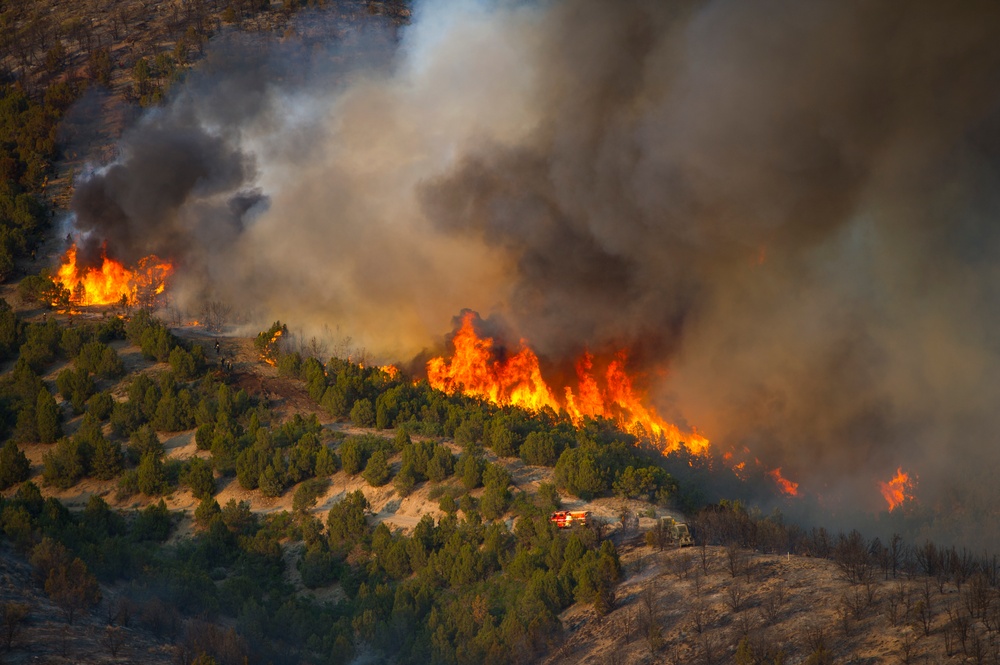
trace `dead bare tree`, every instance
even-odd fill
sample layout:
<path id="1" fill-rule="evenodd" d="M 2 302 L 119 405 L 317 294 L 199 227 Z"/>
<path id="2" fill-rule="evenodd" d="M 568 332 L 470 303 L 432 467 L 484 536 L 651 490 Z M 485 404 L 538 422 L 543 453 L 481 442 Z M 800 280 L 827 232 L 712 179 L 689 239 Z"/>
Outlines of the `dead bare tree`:
<path id="1" fill-rule="evenodd" d="M 985 575 L 981 573 L 977 573 L 969 579 L 965 590 L 962 594 L 962 601 L 970 616 L 974 618 L 981 618 L 986 616 L 995 596 L 995 592 L 991 588 L 989 583 Z"/>
<path id="2" fill-rule="evenodd" d="M 900 659 L 903 664 L 908 665 L 914 661 L 916 654 L 916 641 L 909 632 L 904 632 L 902 641 L 900 644 Z"/>
<path id="3" fill-rule="evenodd" d="M 898 587 L 887 595 L 886 600 L 886 606 L 891 625 L 895 626 L 899 619 L 901 607 L 900 606 L 903 601 L 903 596 Z"/>
<path id="4" fill-rule="evenodd" d="M 741 612 L 745 607 L 749 594 L 747 588 L 739 580 L 734 580 L 727 586 L 726 593 L 726 599 L 727 605 L 732 612 L 737 613 Z"/>
<path id="5" fill-rule="evenodd" d="M 841 602 L 836 606 L 836 615 L 841 629 L 845 637 L 850 637 L 852 626 L 852 613 L 847 600 L 846 596 L 841 598 Z"/>
<path id="6" fill-rule="evenodd" d="M 693 566 L 693 556 L 689 553 L 680 551 L 669 557 L 667 561 L 669 570 L 679 579 L 687 578 Z"/>
<path id="7" fill-rule="evenodd" d="M 735 578 L 745 573 L 748 563 L 748 553 L 736 541 L 732 541 L 725 547 L 727 567 L 732 577 Z"/>
<path id="8" fill-rule="evenodd" d="M 108 651 L 112 658 L 117 658 L 119 653 L 126 642 L 126 635 L 124 629 L 118 626 L 106 626 L 104 633 L 101 638 L 101 643 Z"/>
<path id="9" fill-rule="evenodd" d="M 14 602 L 5 602 L 0 605 L 0 629 L 2 629 L 2 636 L 5 650 L 10 651 L 13 645 L 23 630 L 23 625 L 29 614 L 29 608 L 26 604 Z"/>
<path id="10" fill-rule="evenodd" d="M 704 632 L 707 626 L 707 609 L 704 602 L 700 597 L 693 604 L 690 614 L 695 632 L 700 635 Z"/>
<path id="11" fill-rule="evenodd" d="M 220 301 L 208 301 L 202 305 L 200 316 L 203 323 L 207 330 L 214 332 L 221 332 L 229 320 L 232 310 L 232 306 Z"/>
<path id="12" fill-rule="evenodd" d="M 707 665 L 713 665 L 717 660 L 719 647 L 717 637 L 710 632 L 701 633 L 700 648 L 701 661 Z"/>
<path id="13" fill-rule="evenodd" d="M 645 640 L 651 654 L 655 655 L 663 646 L 665 641 L 662 634 L 662 622 L 660 614 L 660 605 L 659 594 L 655 579 L 643 588 L 640 597 L 640 604 L 638 616 L 638 627 Z"/>
<path id="14" fill-rule="evenodd" d="M 783 583 L 778 583 L 769 593 L 765 595 L 761 602 L 761 614 L 765 625 L 771 625 L 777 622 L 785 603 L 786 595 L 786 589 Z"/>

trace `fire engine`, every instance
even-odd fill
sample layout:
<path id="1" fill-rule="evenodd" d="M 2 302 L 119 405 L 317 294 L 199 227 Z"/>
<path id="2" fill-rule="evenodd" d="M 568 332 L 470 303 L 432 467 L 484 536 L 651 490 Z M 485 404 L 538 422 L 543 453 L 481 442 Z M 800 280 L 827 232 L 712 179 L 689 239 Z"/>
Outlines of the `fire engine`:
<path id="1" fill-rule="evenodd" d="M 551 514 L 550 521 L 555 524 L 558 528 L 570 528 L 576 525 L 587 526 L 589 522 L 591 513 L 588 511 L 556 511 Z"/>

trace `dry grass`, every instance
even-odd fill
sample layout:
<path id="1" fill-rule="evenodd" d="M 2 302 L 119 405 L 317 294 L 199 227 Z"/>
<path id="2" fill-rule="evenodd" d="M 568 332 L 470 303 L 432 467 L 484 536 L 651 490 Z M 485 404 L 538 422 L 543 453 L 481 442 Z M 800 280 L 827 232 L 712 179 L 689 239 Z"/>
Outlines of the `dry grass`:
<path id="1" fill-rule="evenodd" d="M 928 578 L 872 579 L 868 585 L 848 584 L 834 561 L 795 556 L 763 555 L 745 552 L 747 568 L 736 577 L 732 576 L 726 547 L 706 547 L 704 567 L 701 547 L 658 553 L 645 546 L 626 549 L 622 555 L 627 577 L 618 588 L 615 610 L 600 619 L 589 606 L 572 605 L 561 617 L 567 629 L 565 644 L 544 663 L 733 663 L 742 639 L 758 655 L 783 652 L 787 663 L 802 663 L 822 648 L 828 650 L 831 662 L 876 663 L 926 663 L 995 662 L 997 632 L 981 622 L 967 631 L 964 649 L 953 618 L 960 616 L 967 586 L 961 592 L 950 583 L 942 589 Z"/>

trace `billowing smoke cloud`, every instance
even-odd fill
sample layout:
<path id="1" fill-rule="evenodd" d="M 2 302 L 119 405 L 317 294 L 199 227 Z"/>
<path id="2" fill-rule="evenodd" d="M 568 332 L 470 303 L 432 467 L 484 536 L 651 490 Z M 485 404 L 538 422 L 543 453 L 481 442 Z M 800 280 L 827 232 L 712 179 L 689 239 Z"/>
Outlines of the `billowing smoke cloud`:
<path id="1" fill-rule="evenodd" d="M 79 224 L 124 257 L 154 251 L 180 261 L 179 297 L 222 299 L 307 328 L 338 325 L 377 352 L 403 358 L 437 342 L 463 306 L 503 316 L 509 327 L 550 358 L 571 357 L 583 349 L 630 347 L 637 362 L 669 371 L 653 393 L 661 412 L 698 427 L 722 446 L 742 446 L 837 502 L 878 509 L 874 478 L 887 479 L 898 465 L 919 474 L 922 501 L 951 513 L 954 505 L 984 507 L 996 502 L 988 473 L 999 462 L 1000 400 L 1000 224 L 1000 42 L 994 38 L 1000 8 L 994 3 L 738 2 L 555 0 L 547 2 L 437 2 L 417 3 L 412 22 L 397 34 L 387 25 L 352 26 L 300 49 L 293 38 L 266 47 L 224 43 L 167 107 L 146 116 L 123 140 L 121 160 L 79 187 L 74 205 Z M 944 537 L 968 537 L 958 522 Z"/>

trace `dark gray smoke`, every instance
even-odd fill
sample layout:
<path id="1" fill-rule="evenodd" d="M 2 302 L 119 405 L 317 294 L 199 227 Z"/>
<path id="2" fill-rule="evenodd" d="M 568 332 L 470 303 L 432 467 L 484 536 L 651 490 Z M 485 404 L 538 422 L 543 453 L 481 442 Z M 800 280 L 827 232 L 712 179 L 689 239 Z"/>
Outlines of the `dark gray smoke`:
<path id="1" fill-rule="evenodd" d="M 302 326 L 340 325 L 373 350 L 403 358 L 439 341 L 453 316 L 464 307 L 498 315 L 549 359 L 571 358 L 581 350 L 629 347 L 638 368 L 668 370 L 652 394 L 660 411 L 707 434 L 722 448 L 745 446 L 836 508 L 881 509 L 876 480 L 889 478 L 898 466 L 918 475 L 920 504 L 953 515 L 956 506 L 995 514 L 990 470 L 999 463 L 1000 399 L 1000 194 L 1000 6 L 993 2 L 689 2 L 562 0 L 546 2 L 455 2 L 421 2 L 398 39 L 388 27 L 354 28 L 301 50 L 285 42 L 248 62 L 232 44 L 169 105 L 141 122 L 124 140 L 121 161 L 80 187 L 76 207 L 80 225 L 128 256 L 156 250 L 184 263 L 178 296 L 222 298 Z M 967 539 L 969 520 L 927 527 L 937 537 Z"/>

